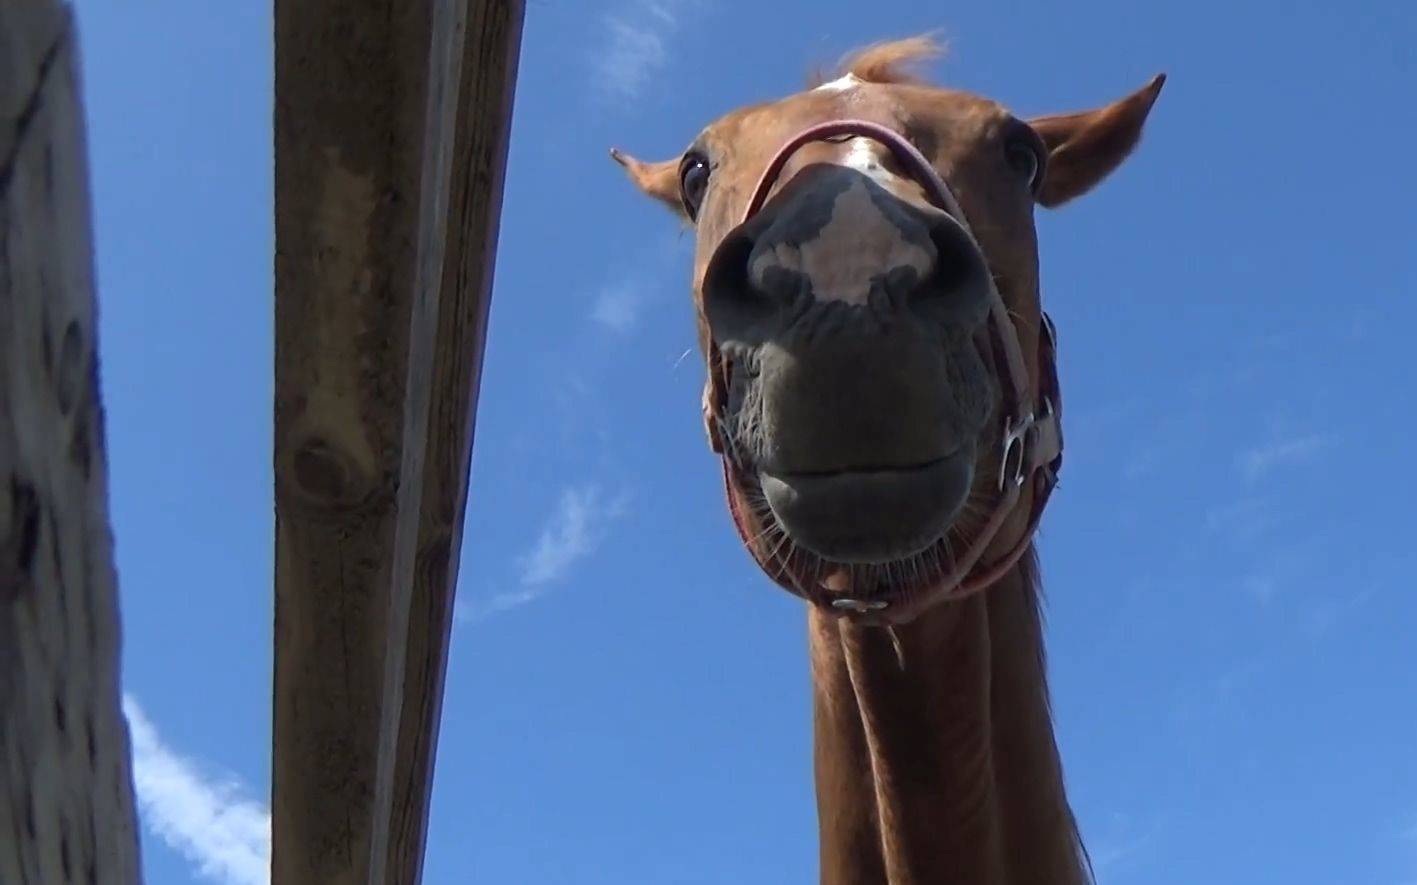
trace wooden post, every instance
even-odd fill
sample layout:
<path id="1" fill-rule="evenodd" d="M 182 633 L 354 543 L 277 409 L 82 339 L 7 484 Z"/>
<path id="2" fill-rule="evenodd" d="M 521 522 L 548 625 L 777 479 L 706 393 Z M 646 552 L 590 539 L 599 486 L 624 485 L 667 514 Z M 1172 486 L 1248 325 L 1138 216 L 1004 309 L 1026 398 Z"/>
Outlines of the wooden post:
<path id="1" fill-rule="evenodd" d="M 132 885 L 141 881 L 127 723 L 121 712 L 119 678 L 120 624 L 107 499 L 107 464 L 96 344 L 97 332 L 87 161 L 76 37 L 71 10 L 53 0 L 0 1 L 0 883 L 94 883 Z"/>
<path id="2" fill-rule="evenodd" d="M 421 869 L 489 298 L 523 12 L 522 0 L 276 0 L 276 632 L 273 815 L 273 885 L 418 885 Z"/>

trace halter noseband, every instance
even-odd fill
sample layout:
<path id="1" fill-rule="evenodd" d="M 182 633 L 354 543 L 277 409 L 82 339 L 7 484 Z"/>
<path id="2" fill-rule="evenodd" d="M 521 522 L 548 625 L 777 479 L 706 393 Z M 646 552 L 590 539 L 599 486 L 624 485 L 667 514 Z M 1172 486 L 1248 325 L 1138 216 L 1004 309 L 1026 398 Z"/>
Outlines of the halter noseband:
<path id="1" fill-rule="evenodd" d="M 774 562 L 765 562 L 753 543 L 747 543 L 751 556 L 781 587 L 826 611 L 868 623 L 904 622 L 930 606 L 971 596 L 993 585 L 1018 563 L 1031 544 L 1062 462 L 1060 392 L 1056 372 L 1056 329 L 1046 313 L 1042 315 L 1039 358 L 1041 382 L 1037 397 L 1030 396 L 1027 372 L 1016 328 L 991 277 L 989 319 L 993 354 L 1003 377 L 1004 422 L 999 451 L 998 500 L 987 522 L 960 556 L 955 557 L 950 572 L 930 587 L 889 594 L 835 594 L 818 585 L 802 587 L 787 562 L 774 553 Z M 934 203 L 952 215 L 978 250 L 958 202 L 934 167 L 910 142 L 889 127 L 859 119 L 838 119 L 810 126 L 783 143 L 759 178 L 740 221 L 744 224 L 760 211 L 786 163 L 798 149 L 809 143 L 843 135 L 870 138 L 888 147 L 909 176 L 925 188 Z M 710 446 L 721 457 L 727 494 L 736 527 L 745 543 L 751 538 L 739 498 L 734 492 L 735 474 L 742 469 L 724 440 L 717 419 L 727 399 L 728 365 L 710 335 L 708 339 L 709 377 L 703 407 Z M 1033 493 L 1028 520 L 1022 535 L 1003 557 L 993 564 L 976 569 L 983 554 L 994 541 L 1030 483 Z"/>

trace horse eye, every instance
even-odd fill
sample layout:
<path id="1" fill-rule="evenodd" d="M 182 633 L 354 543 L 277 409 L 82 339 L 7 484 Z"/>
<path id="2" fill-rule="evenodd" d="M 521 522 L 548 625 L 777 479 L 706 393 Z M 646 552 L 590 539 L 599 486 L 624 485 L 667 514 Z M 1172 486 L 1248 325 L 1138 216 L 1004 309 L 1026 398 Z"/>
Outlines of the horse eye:
<path id="1" fill-rule="evenodd" d="M 1043 161 L 1038 149 L 1030 140 L 1017 137 L 1009 140 L 1005 146 L 1006 158 L 1011 167 L 1025 182 L 1035 194 L 1041 184 L 1041 174 L 1043 167 Z"/>
<path id="2" fill-rule="evenodd" d="M 680 190 L 681 200 L 691 220 L 696 220 L 698 212 L 705 195 L 708 186 L 711 170 L 707 159 L 699 154 L 691 153 L 684 158 L 680 168 Z"/>

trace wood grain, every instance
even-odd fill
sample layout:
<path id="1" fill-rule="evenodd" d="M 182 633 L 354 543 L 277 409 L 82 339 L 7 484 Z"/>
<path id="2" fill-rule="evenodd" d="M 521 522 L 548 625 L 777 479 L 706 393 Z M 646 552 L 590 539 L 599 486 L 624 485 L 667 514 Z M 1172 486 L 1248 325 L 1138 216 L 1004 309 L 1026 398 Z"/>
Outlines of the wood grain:
<path id="1" fill-rule="evenodd" d="M 420 876 L 486 322 L 522 17 L 521 0 L 336 3 L 332 0 L 278 0 L 276 7 L 276 636 L 272 878 L 275 885 L 418 883 Z"/>
<path id="2" fill-rule="evenodd" d="M 405 445 L 399 511 L 419 518 L 400 522 L 395 541 L 395 580 L 390 605 L 390 650 L 401 644 L 405 654 L 386 657 L 385 703 L 399 714 L 384 716 L 371 851 L 371 885 L 399 885 L 421 881 L 456 580 L 497 243 L 524 9 L 521 1 L 436 0 L 433 11 L 429 103 L 424 149 L 423 196 L 411 355 L 404 440 L 424 439 L 423 450 Z"/>
<path id="3" fill-rule="evenodd" d="M 49 0 L 0 3 L 0 884 L 78 883 L 128 885 L 142 882 L 127 723 L 121 711 L 119 600 L 109 525 L 107 461 L 99 374 L 87 149 L 73 16 L 68 7 Z"/>

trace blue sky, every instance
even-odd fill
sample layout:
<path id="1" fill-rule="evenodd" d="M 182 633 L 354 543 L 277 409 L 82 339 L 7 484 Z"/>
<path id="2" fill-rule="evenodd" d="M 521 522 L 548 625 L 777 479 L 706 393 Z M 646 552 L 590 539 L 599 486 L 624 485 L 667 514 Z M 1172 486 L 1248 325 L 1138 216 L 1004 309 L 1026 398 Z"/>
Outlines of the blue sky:
<path id="1" fill-rule="evenodd" d="M 605 154 L 613 143 L 649 159 L 670 156 L 721 111 L 800 88 L 805 70 L 861 43 L 943 27 L 954 47 L 936 76 L 1033 114 L 1108 102 L 1164 70 L 1171 74 L 1140 152 L 1097 193 L 1040 219 L 1045 302 L 1060 326 L 1069 455 L 1042 534 L 1052 685 L 1068 784 L 1104 885 L 1417 884 L 1417 709 L 1405 684 L 1417 670 L 1417 549 L 1403 509 L 1417 494 L 1406 450 L 1417 432 L 1412 393 L 1417 300 L 1413 83 L 1417 83 L 1417 6 L 1386 0 L 1341 6 L 1305 0 L 1136 4 L 1119 0 L 876 3 L 701 0 L 530 0 L 424 882 L 524 885 L 808 883 L 816 880 L 804 611 L 757 572 L 734 538 L 698 417 L 701 376 L 688 299 L 690 243 L 668 214 L 634 192 Z M 272 577 L 271 445 L 272 337 L 271 24 L 269 3 L 80 2 L 98 242 L 103 368 L 125 633 L 125 663 L 149 885 L 259 885 L 268 848 Z"/>

